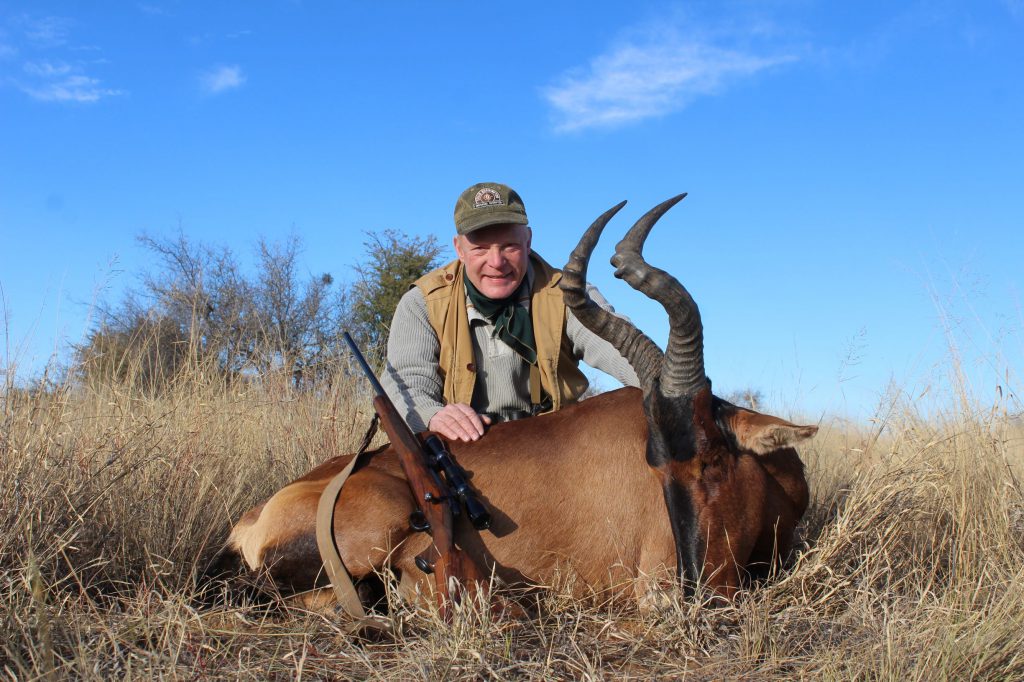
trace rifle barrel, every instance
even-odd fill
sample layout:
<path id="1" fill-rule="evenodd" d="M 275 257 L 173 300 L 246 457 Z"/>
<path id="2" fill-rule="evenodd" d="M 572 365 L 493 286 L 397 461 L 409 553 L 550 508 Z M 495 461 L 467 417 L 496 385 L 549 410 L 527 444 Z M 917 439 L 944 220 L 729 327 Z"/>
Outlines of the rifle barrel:
<path id="1" fill-rule="evenodd" d="M 385 391 L 363 355 L 349 333 L 346 330 L 343 334 L 343 338 L 353 355 L 357 360 L 377 396 L 385 395 Z"/>

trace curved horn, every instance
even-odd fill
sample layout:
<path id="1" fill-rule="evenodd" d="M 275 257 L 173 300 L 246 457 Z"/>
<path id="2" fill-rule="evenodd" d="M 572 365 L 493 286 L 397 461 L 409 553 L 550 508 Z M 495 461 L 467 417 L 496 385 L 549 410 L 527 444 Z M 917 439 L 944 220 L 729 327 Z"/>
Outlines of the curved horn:
<path id="1" fill-rule="evenodd" d="M 628 321 L 611 313 L 594 303 L 586 293 L 586 277 L 589 260 L 604 228 L 610 220 L 627 202 L 623 201 L 599 216 L 585 233 L 564 268 L 559 285 L 563 292 L 564 301 L 579 321 L 592 332 L 612 344 L 636 371 L 642 387 L 650 387 L 661 370 L 662 352 L 655 343 Z"/>
<path id="2" fill-rule="evenodd" d="M 643 259 L 642 250 L 645 241 L 655 223 L 671 208 L 685 197 L 685 193 L 659 204 L 640 219 L 619 243 L 611 260 L 616 269 L 615 276 L 623 279 L 635 289 L 662 304 L 669 316 L 670 334 L 660 375 L 661 393 L 666 396 L 693 395 L 705 386 L 707 381 L 704 366 L 702 324 L 698 307 L 686 289 L 678 280 L 661 269 L 651 266 Z"/>

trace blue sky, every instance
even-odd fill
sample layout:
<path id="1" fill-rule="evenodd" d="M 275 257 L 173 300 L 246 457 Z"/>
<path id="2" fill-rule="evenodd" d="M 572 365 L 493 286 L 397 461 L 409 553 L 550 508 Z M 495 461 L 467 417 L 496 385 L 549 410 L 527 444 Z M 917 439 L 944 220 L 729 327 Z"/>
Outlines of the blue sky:
<path id="1" fill-rule="evenodd" d="M 28 377 L 82 336 L 95 298 L 116 299 L 152 261 L 135 236 L 184 234 L 250 257 L 257 237 L 280 241 L 293 231 L 304 240 L 303 267 L 350 281 L 366 230 L 392 229 L 449 240 L 454 199 L 463 188 L 482 179 L 509 183 L 523 195 L 533 224 L 535 250 L 559 265 L 593 217 L 624 198 L 630 202 L 609 228 L 591 267 L 591 278 L 612 302 L 660 343 L 668 334 L 661 310 L 612 278 L 607 261 L 616 237 L 649 207 L 681 191 L 690 195 L 655 228 L 645 254 L 688 286 L 704 313 L 707 369 L 719 393 L 752 385 L 778 410 L 869 417 L 892 384 L 916 398 L 945 400 L 951 343 L 980 402 L 1020 388 L 1024 317 L 1021 308 L 1024 199 L 1024 0 L 896 3 L 766 2 L 413 3 L 196 3 L 153 0 L 115 3 L 0 2 L 0 278 L 7 321 L 0 364 Z"/>

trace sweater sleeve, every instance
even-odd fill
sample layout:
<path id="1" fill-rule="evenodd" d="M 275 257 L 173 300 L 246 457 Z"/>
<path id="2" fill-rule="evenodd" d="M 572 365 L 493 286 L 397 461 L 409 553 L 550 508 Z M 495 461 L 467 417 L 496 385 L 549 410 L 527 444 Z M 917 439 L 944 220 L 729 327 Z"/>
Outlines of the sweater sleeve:
<path id="1" fill-rule="evenodd" d="M 566 308 L 566 333 L 573 345 L 575 355 L 585 363 L 610 375 L 626 386 L 639 386 L 639 381 L 634 369 L 612 344 L 591 332 L 576 318 L 571 309 Z M 614 309 L 597 289 L 591 284 L 587 283 L 587 295 L 600 307 L 628 321 L 627 317 L 615 313 Z"/>
<path id="2" fill-rule="evenodd" d="M 381 383 L 398 410 L 406 419 L 413 431 L 418 432 L 425 431 L 430 420 L 444 405 L 443 394 L 443 381 L 438 369 L 440 345 L 436 335 L 429 322 L 425 300 L 421 291 L 414 287 L 405 293 L 398 304 L 391 325 L 387 348 L 387 361 Z"/>

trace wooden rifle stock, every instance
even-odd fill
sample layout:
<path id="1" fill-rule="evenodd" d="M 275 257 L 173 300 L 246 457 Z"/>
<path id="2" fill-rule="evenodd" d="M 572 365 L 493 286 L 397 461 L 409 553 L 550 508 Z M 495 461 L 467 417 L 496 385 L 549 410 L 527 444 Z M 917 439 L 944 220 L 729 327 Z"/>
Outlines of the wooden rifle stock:
<path id="1" fill-rule="evenodd" d="M 426 520 L 433 540 L 432 548 L 417 558 L 417 566 L 434 574 L 438 602 L 443 616 L 447 619 L 450 614 L 448 608 L 450 601 L 458 599 L 460 586 L 471 594 L 485 586 L 485 577 L 478 564 L 456 545 L 454 540 L 453 509 L 458 510 L 458 501 L 436 472 L 427 465 L 427 456 L 420 441 L 396 409 L 350 335 L 346 331 L 343 337 L 374 389 L 373 406 L 399 458 L 400 465 L 413 493 L 416 503 Z M 460 584 L 452 585 L 452 577 Z"/>
<path id="2" fill-rule="evenodd" d="M 373 401 L 374 407 L 388 436 L 399 457 L 400 464 L 413 492 L 416 502 L 429 524 L 433 542 L 433 571 L 439 606 L 447 618 L 449 599 L 457 599 L 459 587 L 451 584 L 452 577 L 471 594 L 484 585 L 484 576 L 475 561 L 455 545 L 452 508 L 457 502 L 435 472 L 428 468 L 421 443 L 398 414 L 387 395 L 377 395 Z"/>

